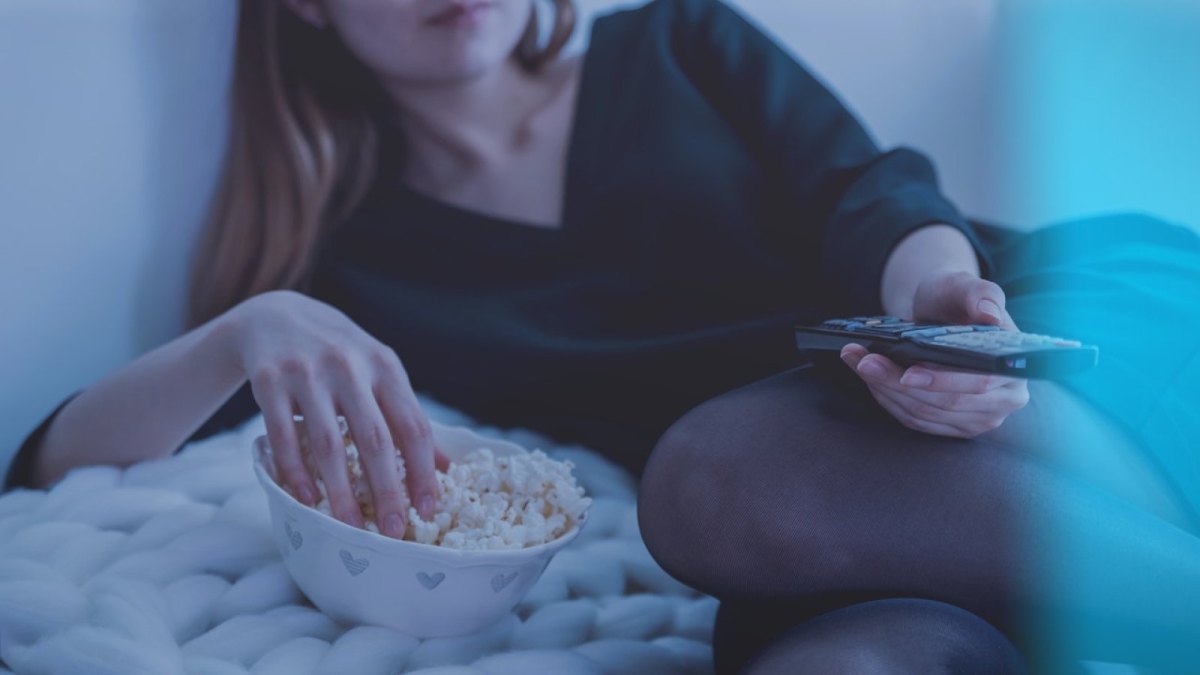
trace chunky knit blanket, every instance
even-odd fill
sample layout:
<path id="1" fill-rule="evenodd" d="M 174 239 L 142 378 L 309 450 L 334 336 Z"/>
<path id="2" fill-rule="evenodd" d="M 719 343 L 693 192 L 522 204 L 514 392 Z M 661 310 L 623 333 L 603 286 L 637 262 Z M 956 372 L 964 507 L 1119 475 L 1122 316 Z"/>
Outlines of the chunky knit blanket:
<path id="1" fill-rule="evenodd" d="M 75 471 L 49 491 L 18 491 L 0 497 L 0 673 L 198 675 L 337 673 L 362 675 L 410 672 L 430 675 L 648 673 L 712 673 L 710 635 L 718 601 L 674 581 L 650 557 L 637 528 L 634 480 L 628 473 L 587 448 L 559 446 L 535 432 L 482 427 L 458 412 L 422 398 L 430 418 L 446 424 L 459 424 L 573 461 L 578 481 L 595 500 L 583 533 L 554 558 L 530 593 L 509 616 L 476 634 L 420 640 L 376 626 L 338 624 L 313 607 L 290 580 L 271 537 L 265 497 L 251 470 L 250 442 L 264 430 L 261 418 L 192 446 L 175 456 L 127 468 L 93 467 Z"/>

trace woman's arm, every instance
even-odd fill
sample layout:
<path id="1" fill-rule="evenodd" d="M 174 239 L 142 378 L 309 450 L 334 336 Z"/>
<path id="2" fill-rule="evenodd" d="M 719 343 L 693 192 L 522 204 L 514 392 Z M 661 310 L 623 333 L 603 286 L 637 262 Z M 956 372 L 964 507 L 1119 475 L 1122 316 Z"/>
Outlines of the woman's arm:
<path id="1" fill-rule="evenodd" d="M 940 191 L 934 167 L 924 155 L 904 147 L 882 153 L 856 118 L 828 88 L 778 45 L 721 0 L 661 0 L 647 6 L 675 12 L 670 44 L 682 67 L 709 102 L 735 130 L 780 192 L 789 225 L 811 234 L 806 243 L 820 253 L 796 252 L 797 264 L 810 264 L 819 256 L 819 295 L 825 311 L 858 315 L 886 313 L 944 323 L 985 323 L 1015 329 L 1004 308 L 1004 295 L 999 286 L 981 277 L 990 274 L 993 265 L 970 224 Z M 1029 398 L 1023 380 L 917 365 L 906 370 L 884 357 L 851 344 L 843 350 L 843 358 L 867 383 L 878 402 L 905 425 L 932 434 L 971 437 L 994 427 Z"/>
<path id="2" fill-rule="evenodd" d="M 277 291 L 254 296 L 208 323 L 147 354 L 89 388 L 63 408 L 47 430 L 32 467 L 34 485 L 46 486 L 76 466 L 95 464 L 125 465 L 168 454 L 181 445 L 248 379 L 263 416 L 280 477 L 302 502 L 314 506 L 320 494 L 303 458 L 294 412 L 304 415 L 303 431 L 335 517 L 357 527 L 363 524 L 362 512 L 349 484 L 338 415 L 344 416 L 358 448 L 373 494 L 378 523 L 385 535 L 403 537 L 408 517 L 407 497 L 423 518 L 432 518 L 436 501 L 435 452 L 430 427 L 397 354 L 366 333 L 340 311 L 296 292 Z M 407 471 L 402 475 L 396 452 L 401 452 Z"/>
<path id="3" fill-rule="evenodd" d="M 684 72 L 745 143 L 771 183 L 779 187 L 782 208 L 789 210 L 788 225 L 807 233 L 805 250 L 794 252 L 799 265 L 818 261 L 823 300 L 830 311 L 858 315 L 881 312 L 881 287 L 908 287 L 900 302 L 910 301 L 915 282 L 906 272 L 909 246 L 899 255 L 896 279 L 885 284 L 881 277 L 900 241 L 919 230 L 930 228 L 917 241 L 957 248 L 942 230 L 955 229 L 974 246 L 983 275 L 990 271 L 990 260 L 968 222 L 941 193 L 933 165 L 921 154 L 904 147 L 882 152 L 846 105 L 797 60 L 721 0 L 664 0 L 648 4 L 673 18 L 670 44 Z"/>
<path id="4" fill-rule="evenodd" d="M 246 378 L 237 366 L 231 341 L 234 328 L 228 315 L 223 315 L 146 354 L 83 391 L 62 409 L 52 422 L 34 456 L 31 473 L 33 486 L 44 487 L 56 481 L 70 469 L 78 466 L 100 464 L 126 465 L 172 453 L 238 389 Z"/>

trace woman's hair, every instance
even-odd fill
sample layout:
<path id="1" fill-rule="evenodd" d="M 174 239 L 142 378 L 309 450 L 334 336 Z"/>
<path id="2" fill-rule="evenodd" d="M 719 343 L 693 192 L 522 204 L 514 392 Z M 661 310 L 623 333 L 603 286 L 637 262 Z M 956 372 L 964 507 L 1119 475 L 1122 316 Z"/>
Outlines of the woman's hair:
<path id="1" fill-rule="evenodd" d="M 240 4 L 233 85 L 233 111 L 229 146 L 222 178 L 192 273 L 188 319 L 190 327 L 198 326 L 253 295 L 276 289 L 304 289 L 323 235 L 343 221 L 360 202 L 375 179 L 380 136 L 376 112 L 387 102 L 374 76 L 350 52 L 332 29 L 316 29 L 297 17 L 277 0 L 243 0 Z M 540 49 L 536 12 L 516 51 L 523 66 L 533 71 L 555 59 L 572 33 L 576 17 L 572 0 L 553 0 L 555 14 L 549 42 Z"/>

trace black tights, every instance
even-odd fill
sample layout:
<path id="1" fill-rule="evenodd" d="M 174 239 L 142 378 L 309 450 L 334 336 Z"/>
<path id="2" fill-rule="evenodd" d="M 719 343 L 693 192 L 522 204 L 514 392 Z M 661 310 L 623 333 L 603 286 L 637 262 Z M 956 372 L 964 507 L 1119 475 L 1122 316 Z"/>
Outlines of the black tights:
<path id="1" fill-rule="evenodd" d="M 913 598 L 888 598 L 857 602 L 841 597 L 831 610 L 818 611 L 819 602 L 799 607 L 791 603 L 722 601 L 713 638 L 718 673 L 744 672 L 750 675 L 796 675 L 807 673 L 826 675 L 1007 675 L 1027 672 L 1023 659 L 1011 642 L 992 625 L 963 609 L 937 601 Z"/>
<path id="2" fill-rule="evenodd" d="M 935 437 L 904 428 L 876 404 L 864 386 L 839 362 L 781 373 L 710 400 L 683 416 L 660 438 L 641 479 L 638 516 L 649 550 L 669 573 L 722 601 L 713 641 L 718 671 L 760 673 L 1023 673 L 1023 663 L 1061 673 L 1079 658 L 1144 663 L 1170 670 L 1180 664 L 1178 646 L 1200 644 L 1194 609 L 1200 601 L 1200 547 L 1195 518 L 1157 469 L 1123 434 L 1057 385 L 1031 381 L 1031 403 L 994 431 L 972 440 Z M 1047 580 L 1072 565 L 1042 556 L 1026 527 L 1048 512 L 1070 532 L 1080 556 L 1106 561 L 1103 570 L 1058 593 Z M 1029 617 L 1048 617 L 1089 628 L 1042 645 Z"/>

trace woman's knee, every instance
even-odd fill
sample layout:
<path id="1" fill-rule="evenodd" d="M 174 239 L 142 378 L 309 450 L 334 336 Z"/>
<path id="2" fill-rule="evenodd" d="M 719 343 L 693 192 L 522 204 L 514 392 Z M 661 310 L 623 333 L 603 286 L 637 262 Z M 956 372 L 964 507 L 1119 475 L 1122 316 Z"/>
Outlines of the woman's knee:
<path id="1" fill-rule="evenodd" d="M 725 473 L 724 460 L 715 450 L 712 436 L 708 433 L 715 416 L 719 416 L 719 405 L 710 400 L 677 420 L 656 443 L 641 477 L 637 502 L 639 526 L 648 550 L 664 569 L 689 584 L 698 585 L 694 568 L 695 556 L 705 554 L 704 548 L 710 539 L 704 531 L 705 527 L 723 529 L 719 504 L 722 492 L 737 490 L 736 481 L 726 474 L 725 481 L 719 478 Z"/>
<path id="2" fill-rule="evenodd" d="M 812 673 L 870 675 L 875 674 L 970 675 L 1008 675 L 1028 672 L 1025 661 L 1014 645 L 997 629 L 982 619 L 956 606 L 931 600 L 911 598 L 892 598 L 861 603 L 838 609 L 800 624 L 783 633 L 752 659 L 742 672 L 757 675 Z"/>
<path id="3" fill-rule="evenodd" d="M 808 569 L 816 580 L 822 559 L 834 550 L 828 540 L 835 535 L 834 511 L 820 505 L 837 503 L 809 478 L 807 468 L 816 470 L 818 446 L 798 430 L 806 413 L 801 401 L 788 400 L 788 389 L 799 385 L 783 374 L 713 398 L 679 418 L 660 438 L 649 459 L 641 480 L 637 514 L 644 540 L 659 564 L 682 581 L 712 593 L 732 588 L 725 584 L 771 560 Z"/>

